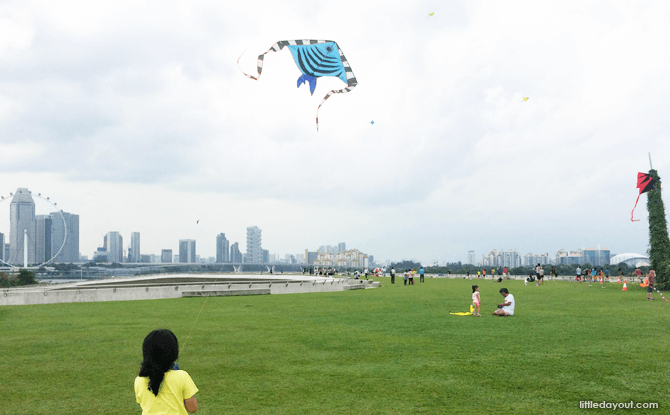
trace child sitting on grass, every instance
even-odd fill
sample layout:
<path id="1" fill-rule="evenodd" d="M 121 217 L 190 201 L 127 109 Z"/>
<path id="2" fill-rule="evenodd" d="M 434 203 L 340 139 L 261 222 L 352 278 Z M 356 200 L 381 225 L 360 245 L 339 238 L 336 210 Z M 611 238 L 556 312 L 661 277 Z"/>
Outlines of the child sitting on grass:
<path id="1" fill-rule="evenodd" d="M 176 362 L 178 355 L 178 341 L 176 337 L 170 330 L 163 329 L 153 331 L 145 337 L 142 348 L 143 360 L 138 377 L 136 377 L 134 385 L 136 400 L 141 406 L 143 415 L 162 414 L 178 414 L 195 413 L 198 407 L 195 395 L 198 390 L 188 373 L 178 369 Z"/>

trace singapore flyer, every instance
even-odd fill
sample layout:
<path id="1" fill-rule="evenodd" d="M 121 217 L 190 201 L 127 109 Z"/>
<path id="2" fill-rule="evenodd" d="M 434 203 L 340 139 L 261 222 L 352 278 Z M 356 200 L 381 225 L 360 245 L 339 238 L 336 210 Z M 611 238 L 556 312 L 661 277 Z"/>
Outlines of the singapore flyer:
<path id="1" fill-rule="evenodd" d="M 20 188 L 13 193 L 0 194 L 0 251 L 0 266 L 14 268 L 37 269 L 53 263 L 66 246 L 68 230 L 67 223 L 63 212 L 51 198 L 38 193 L 34 193 L 25 188 Z"/>

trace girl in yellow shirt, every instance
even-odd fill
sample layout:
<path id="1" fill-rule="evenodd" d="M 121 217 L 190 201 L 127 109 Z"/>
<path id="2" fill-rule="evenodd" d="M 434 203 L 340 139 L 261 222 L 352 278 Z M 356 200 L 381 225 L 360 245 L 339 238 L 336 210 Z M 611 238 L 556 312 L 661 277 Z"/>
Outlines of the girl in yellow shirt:
<path id="1" fill-rule="evenodd" d="M 173 414 L 184 415 L 196 412 L 198 407 L 195 395 L 198 390 L 188 373 L 179 369 L 175 362 L 178 357 L 178 340 L 170 330 L 162 329 L 153 331 L 146 336 L 143 343 L 143 360 L 138 377 L 136 377 L 134 385 L 136 400 L 141 406 L 143 415 L 164 414 Z"/>

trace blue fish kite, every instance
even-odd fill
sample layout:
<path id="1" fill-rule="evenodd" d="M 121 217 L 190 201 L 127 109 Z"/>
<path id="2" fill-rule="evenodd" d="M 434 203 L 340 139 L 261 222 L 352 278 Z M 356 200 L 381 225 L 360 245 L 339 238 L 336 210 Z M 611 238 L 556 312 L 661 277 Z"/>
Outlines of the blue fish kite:
<path id="1" fill-rule="evenodd" d="M 268 51 L 258 57 L 257 76 L 248 75 L 242 71 L 244 75 L 258 81 L 262 72 L 264 57 L 267 53 L 279 51 L 287 46 L 291 52 L 295 62 L 302 74 L 297 81 L 297 87 L 307 83 L 312 96 L 316 88 L 317 78 L 325 76 L 332 76 L 338 78 L 348 85 L 344 88 L 339 90 L 332 90 L 328 92 L 317 109 L 316 123 L 318 132 L 318 110 L 331 95 L 337 93 L 349 93 L 358 83 L 349 64 L 336 42 L 327 40 L 290 40 L 276 42 Z"/>

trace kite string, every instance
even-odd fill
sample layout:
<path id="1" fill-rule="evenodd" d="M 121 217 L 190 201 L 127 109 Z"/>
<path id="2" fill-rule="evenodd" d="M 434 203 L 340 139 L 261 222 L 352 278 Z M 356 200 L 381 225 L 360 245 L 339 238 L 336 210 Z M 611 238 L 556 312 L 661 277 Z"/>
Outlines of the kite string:
<path id="1" fill-rule="evenodd" d="M 638 203 L 641 193 L 640 193 L 637 198 L 635 204 L 635 205 L 632 212 L 631 213 L 631 220 L 632 222 L 636 221 L 640 221 L 639 220 L 635 220 L 633 219 L 634 213 L 634 211 Z"/>
<path id="2" fill-rule="evenodd" d="M 186 348 L 186 345 L 195 326 L 198 320 L 200 315 L 202 312 L 207 301 L 209 297 L 209 295 L 203 302 L 203 303 L 199 312 L 189 332 L 182 348 L 182 355 Z"/>

